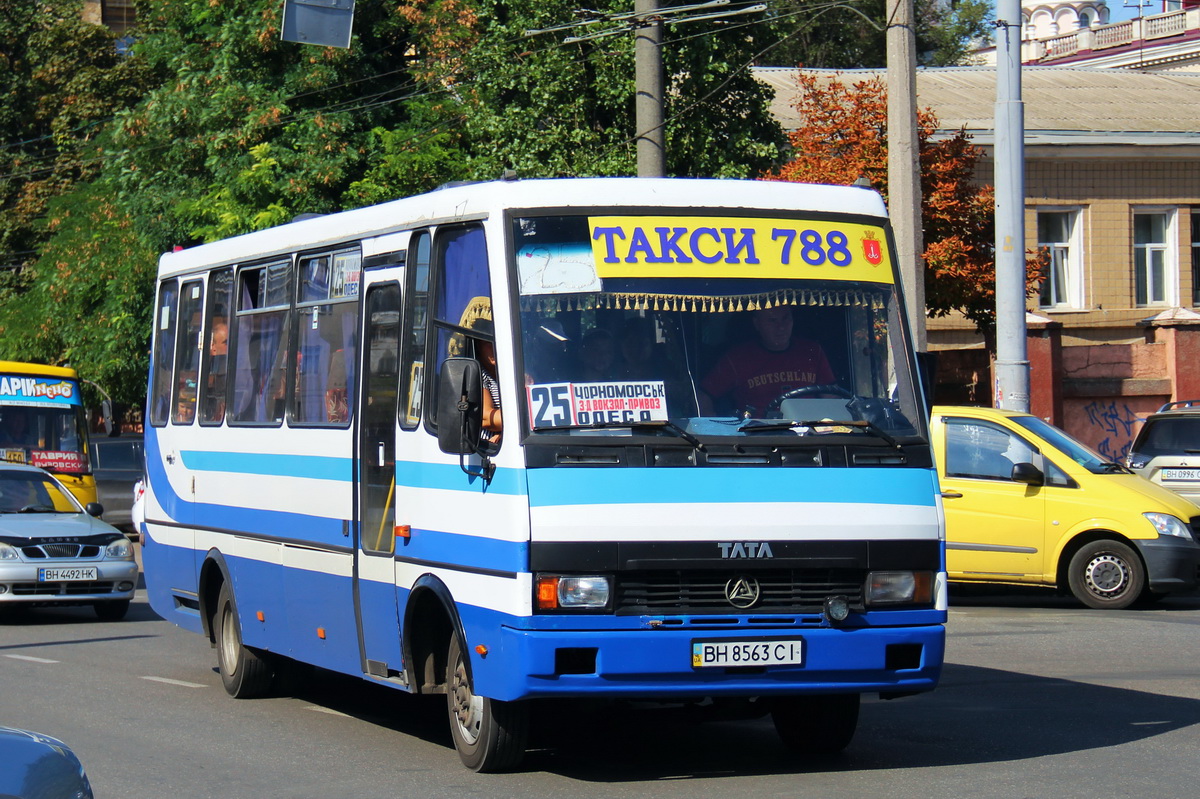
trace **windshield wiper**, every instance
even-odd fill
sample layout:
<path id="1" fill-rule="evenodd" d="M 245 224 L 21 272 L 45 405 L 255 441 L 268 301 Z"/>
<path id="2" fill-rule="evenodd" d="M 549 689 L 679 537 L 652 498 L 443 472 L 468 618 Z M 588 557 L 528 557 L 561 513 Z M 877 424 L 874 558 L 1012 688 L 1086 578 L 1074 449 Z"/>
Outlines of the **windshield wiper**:
<path id="1" fill-rule="evenodd" d="M 702 451 L 706 449 L 704 443 L 691 433 L 673 422 L 669 420 L 656 420 L 658 421 L 641 422 L 631 425 L 631 428 L 661 428 L 672 432 L 698 450 Z"/>
<path id="2" fill-rule="evenodd" d="M 1098 466 L 1107 473 L 1133 473 L 1123 465 L 1117 462 L 1103 462 Z"/>
<path id="3" fill-rule="evenodd" d="M 875 423 L 868 420 L 823 420 L 749 420 L 737 428 L 741 432 L 759 432 L 801 428 L 830 427 L 839 426 L 852 428 L 873 434 L 894 448 L 902 451 L 903 447 L 897 440 Z"/>
<path id="4" fill-rule="evenodd" d="M 17 512 L 22 513 L 54 513 L 58 512 L 56 508 L 50 506 L 40 505 L 26 505 Z"/>
<path id="5" fill-rule="evenodd" d="M 587 424 L 536 426 L 530 428 L 535 432 L 551 432 L 563 430 L 593 430 L 620 428 L 627 428 L 631 430 L 646 429 L 666 429 L 699 450 L 706 450 L 705 445 L 696 436 L 670 420 L 654 420 L 638 422 L 607 422 L 603 421 Z"/>

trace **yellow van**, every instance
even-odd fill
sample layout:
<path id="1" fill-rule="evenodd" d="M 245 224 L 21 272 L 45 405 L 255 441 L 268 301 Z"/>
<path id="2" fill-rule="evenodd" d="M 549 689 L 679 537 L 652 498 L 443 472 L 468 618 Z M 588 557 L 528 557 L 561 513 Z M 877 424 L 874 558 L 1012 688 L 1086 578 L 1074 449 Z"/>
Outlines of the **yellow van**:
<path id="1" fill-rule="evenodd" d="M 1099 455 L 1058 428 L 1030 414 L 989 408 L 934 406 L 931 427 L 946 519 L 948 578 L 957 582 L 1043 585 L 1068 590 L 1089 608 L 1124 608 L 1136 601 L 1195 589 L 1199 556 L 1200 507 Z"/>

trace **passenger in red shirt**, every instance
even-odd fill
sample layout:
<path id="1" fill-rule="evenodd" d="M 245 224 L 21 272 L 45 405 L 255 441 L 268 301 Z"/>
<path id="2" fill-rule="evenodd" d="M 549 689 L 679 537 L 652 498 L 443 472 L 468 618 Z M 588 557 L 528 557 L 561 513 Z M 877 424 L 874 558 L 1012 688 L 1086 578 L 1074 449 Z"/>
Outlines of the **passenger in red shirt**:
<path id="1" fill-rule="evenodd" d="M 788 391 L 805 386 L 835 383 L 835 377 L 820 344 L 806 339 L 793 338 L 793 317 L 791 306 L 777 306 L 773 308 L 753 311 L 752 323 L 758 339 L 735 345 L 723 354 L 710 372 L 701 382 L 700 408 L 702 415 L 712 415 L 714 401 L 730 396 L 737 412 L 757 416 L 765 414 L 770 404 Z"/>

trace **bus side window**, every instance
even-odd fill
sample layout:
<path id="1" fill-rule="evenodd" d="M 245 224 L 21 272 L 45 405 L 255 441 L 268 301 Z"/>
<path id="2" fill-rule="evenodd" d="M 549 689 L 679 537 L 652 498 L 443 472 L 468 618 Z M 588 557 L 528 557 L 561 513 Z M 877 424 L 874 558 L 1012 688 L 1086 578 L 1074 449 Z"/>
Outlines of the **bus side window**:
<path id="1" fill-rule="evenodd" d="M 434 266 L 434 301 L 433 324 L 435 334 L 431 343 L 429 378 L 426 385 L 431 396 L 425 420 L 431 431 L 436 431 L 437 384 L 442 362 L 449 357 L 475 357 L 473 341 L 482 338 L 491 340 L 494 334 L 488 261 L 484 231 L 479 225 L 439 229 Z"/>
<path id="2" fill-rule="evenodd" d="M 405 332 L 401 372 L 403 401 L 401 405 L 400 420 L 401 428 L 409 430 L 413 429 L 420 423 L 424 385 L 424 355 L 427 337 L 430 257 L 431 253 L 431 238 L 428 231 L 419 231 L 414 233 L 408 248 L 407 293 Z"/>
<path id="3" fill-rule="evenodd" d="M 232 303 L 233 275 L 232 269 L 226 268 L 214 272 L 209 279 L 209 320 L 202 349 L 203 367 L 200 387 L 199 416 L 201 424 L 220 424 L 225 417 L 230 325 L 230 314 Z"/>
<path id="4" fill-rule="evenodd" d="M 203 294 L 201 281 L 184 282 L 181 293 L 174 376 L 175 387 L 172 405 L 172 423 L 190 425 L 195 418 L 199 372 L 199 346 L 203 313 Z"/>
<path id="5" fill-rule="evenodd" d="M 154 345 L 152 377 L 150 397 L 150 423 L 155 426 L 164 425 L 169 417 L 172 391 L 172 372 L 174 365 L 176 318 L 178 293 L 176 280 L 171 279 L 161 282 L 155 318 L 156 337 Z"/>
<path id="6" fill-rule="evenodd" d="M 305 257 L 299 260 L 297 305 L 294 339 L 297 343 L 296 376 L 289 418 L 293 424 L 343 426 L 349 423 L 354 401 L 358 297 L 361 269 L 361 253 L 356 249 Z"/>
<path id="7" fill-rule="evenodd" d="M 277 424 L 282 422 L 287 391 L 287 375 L 295 373 L 288 369 L 288 316 L 290 309 L 291 261 L 280 261 L 263 266 L 244 268 L 239 272 L 238 307 L 234 329 L 234 361 L 231 423 L 258 424 Z"/>

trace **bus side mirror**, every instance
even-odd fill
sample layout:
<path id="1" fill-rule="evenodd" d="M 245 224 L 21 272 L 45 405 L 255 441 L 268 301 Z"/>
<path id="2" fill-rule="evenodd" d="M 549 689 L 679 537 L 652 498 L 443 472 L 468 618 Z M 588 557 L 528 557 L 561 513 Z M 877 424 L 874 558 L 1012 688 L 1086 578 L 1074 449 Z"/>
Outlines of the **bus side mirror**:
<path id="1" fill-rule="evenodd" d="M 481 445 L 482 415 L 482 385 L 480 364 L 473 359 L 454 357 L 443 361 L 438 382 L 437 413 L 438 445 L 442 452 L 453 454 L 472 454 L 478 451 Z"/>

